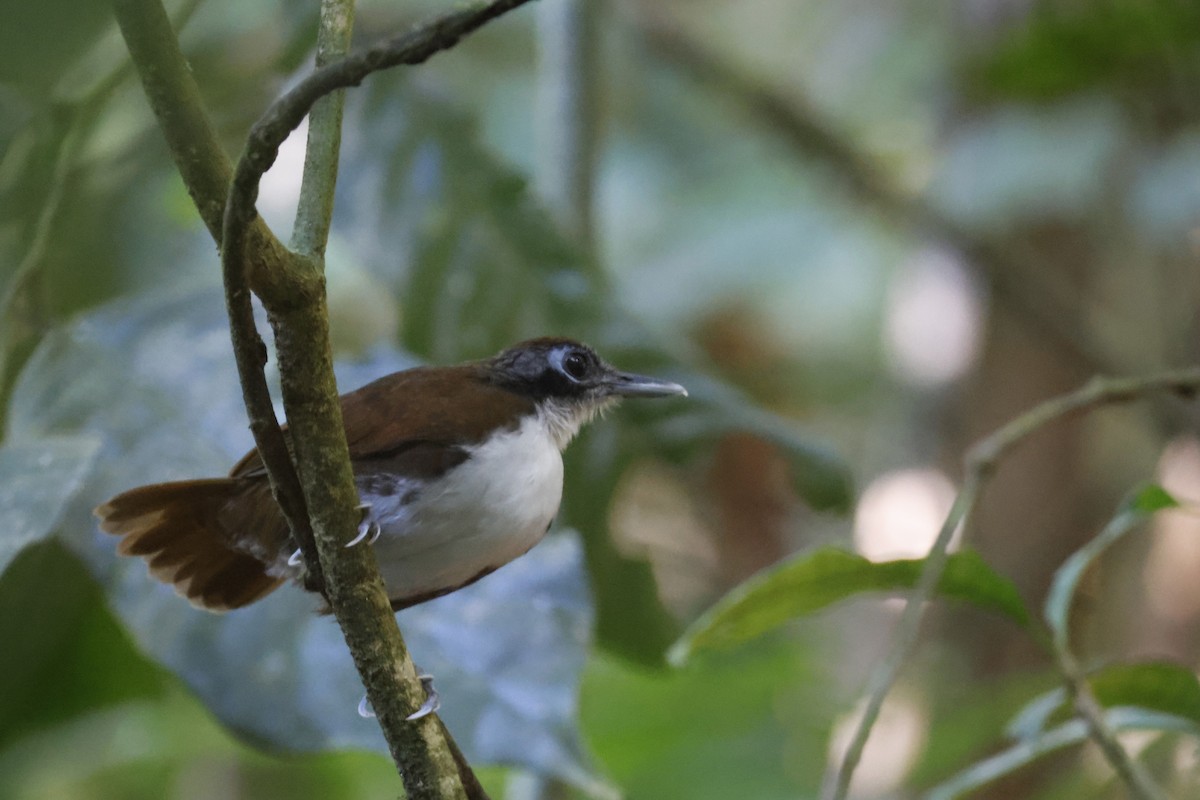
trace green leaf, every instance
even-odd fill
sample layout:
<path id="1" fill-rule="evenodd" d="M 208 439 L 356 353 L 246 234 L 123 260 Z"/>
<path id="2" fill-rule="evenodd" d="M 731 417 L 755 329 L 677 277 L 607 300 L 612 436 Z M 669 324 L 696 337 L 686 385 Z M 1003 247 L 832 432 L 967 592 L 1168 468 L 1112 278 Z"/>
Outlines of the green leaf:
<path id="1" fill-rule="evenodd" d="M 1194 51 L 1200 39 L 1200 6 L 1168 0 L 1119 0 L 1111 2 L 1050 9 L 1045 13 L 1032 13 L 974 69 L 977 87 L 997 96 L 1020 99 L 1045 100 L 1112 85 L 1130 91 L 1150 91 L 1180 80 L 1181 63 L 1178 53 Z"/>
<path id="2" fill-rule="evenodd" d="M 726 648 L 759 636 L 799 616 L 812 613 L 861 593 L 910 589 L 917 583 L 925 560 L 899 560 L 875 563 L 857 554 L 834 548 L 827 548 L 797 556 L 752 578 L 733 590 L 694 623 L 672 648 L 669 657 L 672 663 L 681 664 L 698 650 Z M 966 551 L 950 555 L 938 589 L 939 595 L 968 602 L 985 609 L 1004 614 L 1023 626 L 1030 616 L 1012 583 L 996 573 L 973 551 Z"/>
<path id="3" fill-rule="evenodd" d="M 1192 669 L 1169 662 L 1143 662 L 1107 666 L 1089 675 L 1088 682 L 1095 697 L 1105 708 L 1132 707 L 1153 713 L 1177 716 L 1200 726 L 1200 683 Z M 1065 689 L 1061 687 L 1041 694 L 1026 704 L 1008 726 L 1009 735 L 1019 739 L 1027 739 L 1041 734 L 1053 724 L 1062 722 L 1072 714 Z"/>
<path id="4" fill-rule="evenodd" d="M 965 796 L 970 792 L 1006 776 L 1048 754 L 1085 741 L 1088 735 L 1087 726 L 1080 720 L 1074 720 L 1063 725 L 1023 741 L 991 757 L 975 763 L 934 788 L 925 796 L 925 800 L 951 800 Z"/>
<path id="5" fill-rule="evenodd" d="M 1056 572 L 1046 600 L 1044 613 L 1056 642 L 1065 647 L 1068 635 L 1069 616 L 1075 589 L 1084 572 L 1103 551 L 1143 523 L 1154 513 L 1159 510 L 1178 506 L 1178 502 L 1159 486 L 1148 485 L 1137 490 L 1124 500 L 1112 520 L 1090 541 L 1070 556 Z"/>
<path id="6" fill-rule="evenodd" d="M 1040 735 L 1046 731 L 1056 717 L 1060 723 L 1065 712 L 1070 712 L 1066 705 L 1068 699 L 1065 688 L 1060 686 L 1042 693 L 1026 703 L 1007 725 L 1006 732 L 1009 737 L 1018 740 L 1030 739 Z"/>
<path id="7" fill-rule="evenodd" d="M 92 436 L 55 436 L 43 438 L 9 441 L 0 448 L 0 575 L 22 549 L 49 536 L 56 528 L 65 508 L 74 498 L 92 467 L 100 448 L 100 439 Z"/>
<path id="8" fill-rule="evenodd" d="M 1179 502 L 1158 484 L 1149 484 L 1137 491 L 1128 501 L 1128 507 L 1133 510 L 1148 515 L 1160 510 L 1179 507 Z"/>
<path id="9" fill-rule="evenodd" d="M 1043 756 L 1083 742 L 1090 736 L 1084 720 L 1075 719 L 1030 737 L 991 757 L 975 763 L 934 788 L 925 796 L 925 800 L 951 800 L 967 796 L 972 792 L 1036 761 Z M 1184 733 L 1195 735 L 1200 732 L 1196 725 L 1177 716 L 1139 709 L 1122 707 L 1109 710 L 1105 715 L 1106 724 L 1114 731 L 1146 730 Z"/>
<path id="10" fill-rule="evenodd" d="M 710 800 L 814 797 L 826 761 L 826 735 L 840 707 L 816 658 L 823 650 L 819 642 L 774 642 L 762 640 L 725 657 L 704 659 L 679 670 L 644 670 L 622 659 L 601 655 L 591 660 L 582 687 L 581 714 L 589 745 L 628 798 Z"/>
<path id="11" fill-rule="evenodd" d="M 1089 683 L 1098 701 L 1105 707 L 1134 706 L 1156 712 L 1183 717 L 1200 726 L 1200 684 L 1195 673 L 1189 668 L 1169 662 L 1146 662 L 1110 666 L 1089 677 Z"/>
<path id="12" fill-rule="evenodd" d="M 106 605 L 103 594 L 84 566 L 59 543 L 52 540 L 24 549 L 0 579 L 0 671 L 0 747 L 26 732 L 50 726 L 88 711 L 140 697 L 158 696 L 166 682 L 164 672 L 138 653 Z"/>

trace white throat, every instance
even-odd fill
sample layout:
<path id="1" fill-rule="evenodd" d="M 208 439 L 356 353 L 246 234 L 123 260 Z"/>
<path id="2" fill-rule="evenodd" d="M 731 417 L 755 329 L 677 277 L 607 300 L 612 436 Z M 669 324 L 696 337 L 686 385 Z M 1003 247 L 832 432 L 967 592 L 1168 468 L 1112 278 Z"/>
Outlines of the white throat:
<path id="1" fill-rule="evenodd" d="M 616 404 L 617 398 L 611 397 L 594 403 L 575 403 L 553 399 L 544 400 L 539 403 L 537 409 L 537 423 L 543 426 L 561 453 L 583 426 Z"/>

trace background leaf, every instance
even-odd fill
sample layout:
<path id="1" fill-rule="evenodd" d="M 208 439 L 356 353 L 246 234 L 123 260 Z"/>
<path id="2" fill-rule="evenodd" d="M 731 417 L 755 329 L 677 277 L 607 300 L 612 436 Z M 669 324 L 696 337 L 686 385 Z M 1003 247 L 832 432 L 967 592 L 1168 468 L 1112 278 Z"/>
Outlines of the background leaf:
<path id="1" fill-rule="evenodd" d="M 100 438 L 90 435 L 9 440 L 0 447 L 0 575 L 22 549 L 49 536 L 56 528 L 68 505 L 73 501 L 93 466 L 100 449 Z"/>
<path id="2" fill-rule="evenodd" d="M 719 800 L 736 796 L 767 800 L 812 796 L 825 756 L 824 733 L 836 710 L 832 697 L 820 690 L 822 673 L 805 648 L 764 640 L 734 654 L 698 661 L 681 670 L 649 671 L 610 657 L 598 658 L 590 664 L 583 683 L 582 714 L 590 746 L 628 796 L 673 800 Z"/>
<path id="3" fill-rule="evenodd" d="M 1087 741 L 1089 735 L 1086 723 L 1081 720 L 1073 720 L 1044 731 L 966 769 L 935 787 L 925 796 L 927 800 L 949 800 L 966 796 L 972 792 L 1020 769 L 1027 767 L 1048 754 Z M 1172 731 L 1195 735 L 1200 733 L 1200 727 L 1176 715 L 1164 714 L 1133 708 L 1115 708 L 1105 714 L 1106 723 L 1114 731 Z"/>
<path id="4" fill-rule="evenodd" d="M 1106 708 L 1129 706 L 1160 714 L 1177 716 L 1189 720 L 1200 728 L 1200 683 L 1193 671 L 1181 665 L 1164 662 L 1141 662 L 1106 666 L 1089 674 L 1087 680 L 1096 699 Z M 1061 722 L 1073 714 L 1065 690 L 1060 687 L 1040 695 L 1028 702 L 1007 727 L 1009 734 L 1019 740 L 1039 735 L 1053 724 Z"/>
<path id="5" fill-rule="evenodd" d="M 161 696 L 166 682 L 161 670 L 133 651 L 125 633 L 109 611 L 102 592 L 75 556 L 53 540 L 24 549 L 0 579 L 0 642 L 0 674 L 6 676 L 0 684 L 0 747 L 33 730 L 51 726 L 84 712 L 137 698 Z"/>
<path id="6" fill-rule="evenodd" d="M 1123 502 L 1117 514 L 1094 538 L 1072 555 L 1056 572 L 1045 602 L 1044 613 L 1055 639 L 1065 647 L 1068 635 L 1069 616 L 1075 589 L 1085 571 L 1102 552 L 1121 538 L 1142 524 L 1156 511 L 1177 506 L 1177 502 L 1161 486 L 1151 485 L 1137 490 Z"/>
<path id="7" fill-rule="evenodd" d="M 681 664 L 695 651 L 728 647 L 756 637 L 802 615 L 811 613 L 864 592 L 893 591 L 914 587 L 922 568 L 923 560 L 902 560 L 874 563 L 856 554 L 833 548 L 826 548 L 812 553 L 802 554 L 751 579 L 735 589 L 693 624 L 671 651 L 671 662 Z M 995 573 L 974 551 L 951 554 L 938 588 L 939 595 L 966 601 L 985 609 L 1005 614 L 1020 624 L 1028 622 L 1028 614 L 1012 583 Z"/>

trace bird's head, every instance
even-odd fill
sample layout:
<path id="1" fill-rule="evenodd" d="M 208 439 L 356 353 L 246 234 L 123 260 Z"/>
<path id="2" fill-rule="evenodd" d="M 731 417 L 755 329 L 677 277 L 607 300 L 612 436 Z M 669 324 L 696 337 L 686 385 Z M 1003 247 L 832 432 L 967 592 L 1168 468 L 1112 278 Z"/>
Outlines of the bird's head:
<path id="1" fill-rule="evenodd" d="M 532 397 L 560 445 L 564 447 L 581 426 L 623 398 L 630 397 L 652 398 L 688 395 L 686 389 L 677 383 L 618 370 L 598 356 L 595 351 L 586 345 L 565 338 L 538 338 L 514 345 L 486 362 L 494 380 L 509 389 Z"/>

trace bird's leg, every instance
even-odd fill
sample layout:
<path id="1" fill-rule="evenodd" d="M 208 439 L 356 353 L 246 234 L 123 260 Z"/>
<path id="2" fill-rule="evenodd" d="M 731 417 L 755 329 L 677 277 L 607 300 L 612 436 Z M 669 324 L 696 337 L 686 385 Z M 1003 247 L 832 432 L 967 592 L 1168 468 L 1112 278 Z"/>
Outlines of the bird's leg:
<path id="1" fill-rule="evenodd" d="M 433 676 L 429 674 L 419 674 L 418 677 L 426 694 L 426 699 L 418 709 L 407 717 L 406 721 L 415 721 L 436 712 L 440 709 L 440 697 L 433 683 Z M 360 699 L 357 709 L 359 716 L 365 718 L 374 718 L 375 714 L 366 695 Z"/>
<path id="2" fill-rule="evenodd" d="M 360 523 L 357 530 L 357 535 L 345 545 L 346 549 L 352 547 L 365 540 L 369 544 L 374 544 L 381 534 L 381 529 L 378 523 L 370 519 L 370 512 L 371 506 L 368 504 L 362 504 L 357 507 L 361 514 Z"/>

